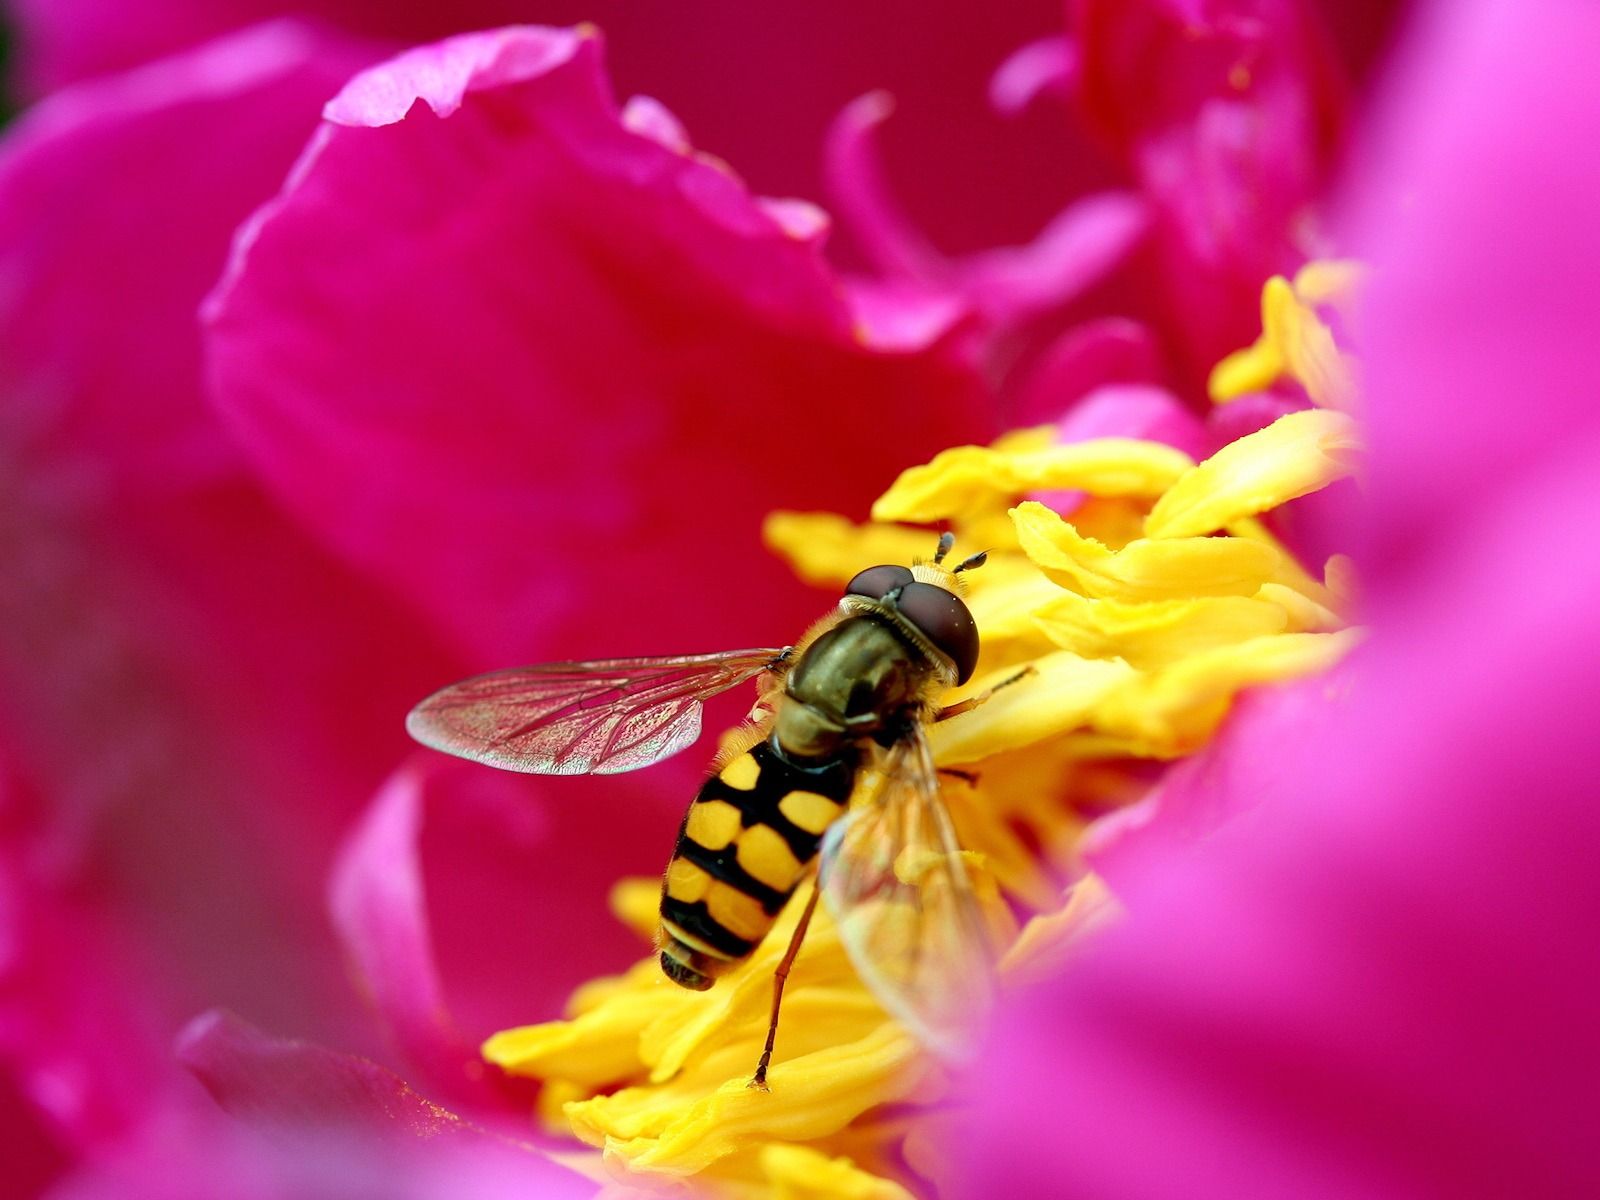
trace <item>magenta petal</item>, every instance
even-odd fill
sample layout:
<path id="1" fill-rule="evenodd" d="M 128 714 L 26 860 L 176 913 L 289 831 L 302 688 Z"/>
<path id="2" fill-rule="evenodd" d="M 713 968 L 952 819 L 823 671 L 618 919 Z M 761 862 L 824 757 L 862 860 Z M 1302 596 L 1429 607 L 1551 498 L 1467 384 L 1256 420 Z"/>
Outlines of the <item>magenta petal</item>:
<path id="1" fill-rule="evenodd" d="M 304 3 L 286 3 L 282 0 L 12 0 L 7 12 L 17 27 L 18 57 L 25 93 L 36 96 L 92 76 L 123 70 L 194 46 L 259 21 L 290 14 L 320 19 L 372 37 L 416 41 L 460 29 L 504 23 L 526 7 L 520 0 L 457 0 L 447 7 L 421 0 L 310 0 Z"/>
<path id="2" fill-rule="evenodd" d="M 426 817 L 420 848 L 434 952 L 452 1018 L 473 1042 L 506 1027 L 558 1017 L 573 987 L 595 976 L 624 970 L 649 950 L 649 944 L 611 915 L 608 899 L 612 886 L 625 875 L 658 875 L 713 748 L 705 744 L 647 771 L 612 777 L 541 779 L 490 770 L 429 753 L 422 780 Z M 708 719 L 711 728 L 728 727 L 750 702 L 743 694 Z"/>
<path id="3" fill-rule="evenodd" d="M 659 797 L 692 796 L 693 760 L 654 770 L 641 789 L 610 780 L 533 781 L 428 754 L 419 754 L 386 783 L 345 843 L 329 884 L 333 922 L 363 993 L 429 1092 L 484 1112 L 523 1100 L 509 1082 L 483 1066 L 475 1041 L 504 1026 L 555 1016 L 571 988 L 586 977 L 622 969 L 645 947 L 609 915 L 606 896 L 613 881 L 627 872 L 659 870 L 678 812 Z M 437 942 L 445 945 L 448 989 L 441 977 Z"/>
<path id="4" fill-rule="evenodd" d="M 1079 52 L 1075 41 L 1063 35 L 1052 35 L 1025 44 L 1012 53 L 991 76 L 989 91 L 990 104 L 1002 115 L 1015 116 L 1024 111 L 1041 95 L 1052 95 L 1063 98 L 1074 88 L 1079 67 Z"/>
<path id="5" fill-rule="evenodd" d="M 336 125 L 376 127 L 391 124 L 406 118 L 416 100 L 424 101 L 440 118 L 456 113 L 468 92 L 491 89 L 541 75 L 570 60 L 589 36 L 578 30 L 542 30 L 531 36 L 507 36 L 502 33 L 466 34 L 414 49 L 356 78 L 326 105 L 324 116 Z"/>
<path id="6" fill-rule="evenodd" d="M 1291 791 L 1296 786 L 1301 761 L 1284 750 L 1307 743 L 1336 714 L 1335 699 L 1348 689 L 1350 669 L 1342 669 L 1337 678 L 1318 678 L 1283 686 L 1251 690 L 1238 698 L 1223 728 L 1204 750 L 1170 768 L 1159 783 L 1141 802 L 1096 821 L 1084 835 L 1079 852 L 1118 890 L 1137 883 L 1141 872 L 1155 872 L 1193 850 L 1200 842 L 1240 816 Z"/>
<path id="7" fill-rule="evenodd" d="M 346 1195 L 352 1192 L 426 1200 L 591 1196 L 595 1187 L 530 1148 L 501 1138 L 416 1094 L 401 1078 L 370 1061 L 300 1041 L 273 1038 L 227 1012 L 212 1012 L 195 1019 L 179 1038 L 178 1057 L 226 1112 L 270 1138 L 266 1147 L 220 1137 L 220 1153 L 206 1154 L 203 1143 L 183 1145 L 179 1166 L 206 1183 L 235 1155 L 234 1169 L 253 1169 L 267 1196 Z"/>
<path id="8" fill-rule="evenodd" d="M 439 982 L 424 897 L 419 848 L 422 797 L 419 767 L 400 770 L 382 789 L 336 861 L 329 889 L 332 919 L 362 983 L 406 1056 L 451 1092 L 459 1092 L 470 1074 L 482 1075 L 480 1058 L 453 1025 Z"/>
<path id="9" fill-rule="evenodd" d="M 1000 330 L 1065 304 L 1122 262 L 1146 232 L 1149 217 L 1143 200 L 1127 192 L 1103 192 L 1082 198 L 1061 211 L 1030 244 L 981 252 L 960 260 L 948 260 L 928 243 L 899 206 L 886 182 L 874 139 L 876 129 L 894 110 L 888 94 L 878 91 L 856 99 L 841 112 L 829 132 L 825 155 L 831 194 L 867 258 L 889 281 L 912 283 L 969 305 Z"/>
<path id="10" fill-rule="evenodd" d="M 914 352 L 941 340 L 960 327 L 971 322 L 971 309 L 964 299 L 944 289 L 906 280 L 852 279 L 845 283 L 853 317 L 865 340 L 879 350 Z"/>
<path id="11" fill-rule="evenodd" d="M 275 13 L 276 5 L 249 0 L 212 0 L 204 4 L 178 0 L 13 0 L 8 14 L 17 26 L 24 90 L 34 96 L 97 74 L 122 70 L 183 49 Z"/>
<path id="12" fill-rule="evenodd" d="M 1249 343 L 1257 330 L 1259 288 L 1269 274 L 1292 270 L 1305 256 L 1307 210 L 1319 197 L 1342 126 L 1343 95 L 1312 13 L 1300 0 L 1216 0 L 1185 6 L 1154 0 L 1071 0 L 1072 25 L 1082 50 L 1080 96 L 1086 113 L 1132 170 L 1155 213 L 1155 247 L 1163 294 L 1171 308 L 1171 336 L 1185 354 L 1184 367 L 1199 379 L 1224 354 Z"/>
<path id="13" fill-rule="evenodd" d="M 0 155 L 0 253 L 8 281 L 0 307 L 0 339 L 11 403 L 28 407 L 34 451 L 87 450 L 152 484 L 172 488 L 217 474 L 231 463 L 232 452 L 198 393 L 199 352 L 194 306 L 220 272 L 229 235 L 240 219 L 274 190 L 313 126 L 318 107 L 371 53 L 288 21 L 257 27 L 149 67 L 60 93 L 30 111 L 7 132 Z M 192 165 L 184 186 L 173 186 L 174 161 Z"/>
<path id="14" fill-rule="evenodd" d="M 1124 318 L 1112 317 L 1085 322 L 1072 328 L 1047 347 L 1027 377 L 1019 404 L 1018 423 L 1025 425 L 1057 420 L 1083 397 L 1104 384 L 1154 384 L 1163 377 L 1160 354 L 1155 337 L 1145 325 Z"/>
<path id="15" fill-rule="evenodd" d="M 620 117 L 622 125 L 631 131 L 650 138 L 669 150 L 680 153 L 692 150 L 692 144 L 686 128 L 665 105 L 649 96 L 635 95 L 629 99 L 623 107 Z"/>
<path id="16" fill-rule="evenodd" d="M 863 509 L 900 462 L 979 433 L 977 384 L 938 347 L 889 354 L 859 341 L 853 311 L 812 237 L 797 239 L 724 168 L 625 129 L 605 86 L 598 38 L 581 32 L 518 28 L 458 38 L 405 55 L 351 83 L 284 192 L 242 233 L 231 270 L 208 309 L 216 401 L 305 524 L 407 596 L 486 668 L 541 657 L 704 650 L 792 637 L 816 607 L 759 545 L 759 523 L 771 507 Z M 710 603 L 684 579 L 714 555 L 719 577 L 760 605 Z M 872 432 L 840 436 L 868 413 Z"/>
<path id="17" fill-rule="evenodd" d="M 0 1127 L 6 1130 L 5 1142 L 8 1183 L 13 1195 L 20 1197 L 41 1196 L 70 1169 L 71 1161 L 69 1154 L 24 1094 L 21 1086 L 6 1066 L 0 1065 Z"/>
<path id="18" fill-rule="evenodd" d="M 1394 81 L 1391 118 L 1368 164 L 1372 172 L 1357 197 L 1371 255 L 1382 263 L 1385 286 L 1375 288 L 1363 321 L 1364 356 L 1377 376 L 1392 372 L 1413 399 L 1405 407 L 1374 408 L 1369 417 L 1376 464 L 1373 507 L 1386 518 L 1372 552 L 1396 567 L 1414 556 L 1430 531 L 1496 503 L 1498 488 L 1536 475 L 1578 435 L 1594 428 L 1600 413 L 1586 384 L 1593 362 L 1595 233 L 1590 217 L 1600 203 L 1600 171 L 1584 148 L 1600 139 L 1600 103 L 1587 61 L 1600 31 L 1600 13 L 1589 5 L 1539 2 L 1526 7 L 1472 3 L 1473 18 L 1438 19 L 1436 41 L 1453 46 L 1460 59 L 1458 80 L 1416 70 Z M 1459 396 L 1485 396 L 1484 419 L 1464 421 Z M 1402 65 L 1424 59 L 1432 45 L 1418 37 Z"/>
<path id="19" fill-rule="evenodd" d="M 1100 438 L 1132 438 L 1160 442 L 1174 447 L 1197 459 L 1205 457 L 1207 442 L 1205 426 L 1175 395 L 1163 388 L 1135 383 L 1104 385 L 1085 396 L 1060 422 L 1056 440 L 1064 444 Z"/>
<path id="20" fill-rule="evenodd" d="M 1273 393 L 1251 393 L 1217 406 L 1207 415 L 1206 426 L 1209 441 L 1213 450 L 1266 427 L 1284 415 L 1305 409 L 1309 405 L 1303 398 L 1293 398 Z"/>
<path id="21" fill-rule="evenodd" d="M 877 271 L 892 279 L 927 281 L 940 273 L 944 260 L 905 213 L 889 188 L 875 142 L 876 129 L 894 112 L 894 101 L 886 91 L 873 91 L 857 98 L 842 109 L 829 129 L 824 148 L 825 177 L 830 200 L 844 219 L 859 248 Z"/>
<path id="22" fill-rule="evenodd" d="M 974 255 L 958 264 L 962 290 L 997 325 L 1014 324 L 1062 306 L 1100 280 L 1127 257 L 1146 234 L 1149 224 L 1148 208 L 1142 198 L 1127 192 L 1104 192 L 1080 199 L 1058 214 L 1034 241 L 1025 246 L 993 250 Z"/>
<path id="23" fill-rule="evenodd" d="M 176 1054 L 225 1111 L 255 1127 L 269 1130 L 312 1127 L 332 1132 L 354 1132 L 395 1139 L 489 1140 L 492 1135 L 418 1095 L 398 1076 L 371 1061 L 304 1042 L 274 1038 L 228 1012 L 215 1011 L 196 1018 L 181 1034 Z"/>
<path id="24" fill-rule="evenodd" d="M 557 1017 L 573 988 L 587 979 L 627 968 L 649 945 L 612 915 L 607 897 L 619 877 L 660 872 L 684 809 L 700 779 L 709 744 L 638 775 L 544 779 L 496 771 L 420 750 L 382 787 L 345 841 L 328 886 L 331 915 L 357 984 L 425 1089 L 482 1114 L 524 1101 L 516 1084 L 484 1068 L 475 1045 L 497 1029 Z M 711 718 L 712 726 L 729 724 L 747 703 L 725 697 Z"/>
<path id="25" fill-rule="evenodd" d="M 1515 494 L 1406 596 L 1373 608 L 1374 640 L 1347 715 L 1280 749 L 1268 771 L 1244 776 L 1270 788 L 1270 803 L 1199 856 L 1151 855 L 1124 891 L 1136 922 L 1078 974 L 1017 1005 L 986 1062 L 990 1101 L 972 1139 L 984 1194 L 1059 1193 L 1225 1195 L 1581 1195 L 1600 1171 L 1592 1129 L 1600 1114 L 1591 1083 L 1600 1063 L 1591 1014 L 1600 1006 L 1600 975 L 1590 957 L 1573 955 L 1600 930 L 1593 780 L 1600 775 L 1600 748 L 1590 729 L 1600 690 L 1592 665 L 1593 610 L 1600 601 L 1600 495 L 1595 488 L 1600 442 L 1587 437 L 1574 457 Z M 1476 545 L 1518 544 L 1518 575 L 1487 576 Z M 1552 510 L 1571 515 L 1561 529 L 1542 520 Z"/>
<path id="26" fill-rule="evenodd" d="M 59 1182 L 49 1200 L 346 1200 L 356 1197 L 408 1200 L 549 1200 L 595 1196 L 596 1186 L 529 1149 L 506 1143 L 448 1137 L 427 1140 L 383 1138 L 352 1130 L 296 1124 L 276 1125 L 261 1135 L 212 1108 L 209 1120 L 196 1122 L 93 1161 Z"/>

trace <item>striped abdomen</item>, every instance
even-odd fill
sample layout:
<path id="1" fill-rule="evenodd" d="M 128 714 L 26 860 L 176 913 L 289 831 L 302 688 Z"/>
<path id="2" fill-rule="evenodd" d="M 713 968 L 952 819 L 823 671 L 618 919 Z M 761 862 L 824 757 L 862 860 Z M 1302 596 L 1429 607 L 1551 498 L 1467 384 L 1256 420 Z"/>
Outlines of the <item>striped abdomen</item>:
<path id="1" fill-rule="evenodd" d="M 713 978 L 750 954 L 765 936 L 819 848 L 823 833 L 846 809 L 855 778 L 854 756 L 833 758 L 812 769 L 796 765 L 765 740 L 733 760 L 704 784 L 687 814 L 664 880 L 661 906 L 663 970 L 676 982 L 701 991 L 710 986 Z"/>

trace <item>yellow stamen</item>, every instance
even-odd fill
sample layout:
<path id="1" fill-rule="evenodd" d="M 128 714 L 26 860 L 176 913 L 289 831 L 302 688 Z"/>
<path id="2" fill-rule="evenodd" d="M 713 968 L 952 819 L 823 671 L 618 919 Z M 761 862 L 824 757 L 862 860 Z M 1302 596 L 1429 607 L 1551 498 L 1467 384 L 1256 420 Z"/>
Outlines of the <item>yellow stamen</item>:
<path id="1" fill-rule="evenodd" d="M 1356 389 L 1355 361 L 1340 351 L 1329 326 L 1316 314 L 1319 306 L 1348 307 L 1360 282 L 1361 270 L 1357 264 L 1338 262 L 1315 262 L 1300 270 L 1293 284 L 1279 275 L 1269 279 L 1262 291 L 1261 309 L 1263 333 L 1253 345 L 1227 356 L 1214 368 L 1207 387 L 1212 400 L 1220 404 L 1267 388 L 1285 375 L 1301 384 L 1314 405 L 1347 410 L 1353 402 Z"/>
<path id="2" fill-rule="evenodd" d="M 962 515 L 987 504 L 1002 504 L 1012 497 L 1032 491 L 1081 490 L 1102 496 L 1129 496 L 1153 498 L 1162 494 L 1193 462 L 1184 452 L 1163 444 L 1129 439 L 1107 438 L 1045 448 L 1027 453 L 1009 453 L 989 447 L 965 446 L 943 452 L 925 466 L 908 469 L 872 508 L 873 520 L 929 523 Z"/>
<path id="3" fill-rule="evenodd" d="M 1285 415 L 1264 429 L 1238 439 L 1180 477 L 1156 503 L 1145 524 L 1146 533 L 1151 537 L 1168 538 L 1205 534 L 1305 495 L 1354 472 L 1354 454 L 1359 448 L 1353 422 L 1344 414 L 1314 409 Z"/>

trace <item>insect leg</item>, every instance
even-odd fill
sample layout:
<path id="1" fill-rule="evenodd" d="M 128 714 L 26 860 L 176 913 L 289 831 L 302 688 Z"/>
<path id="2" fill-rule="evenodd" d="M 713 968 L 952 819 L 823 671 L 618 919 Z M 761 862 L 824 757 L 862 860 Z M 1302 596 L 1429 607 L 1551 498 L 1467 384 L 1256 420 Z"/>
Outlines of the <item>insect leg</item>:
<path id="1" fill-rule="evenodd" d="M 813 889 L 793 934 L 786 952 L 775 971 L 770 1021 L 764 1047 L 755 1072 L 747 1087 L 763 1091 L 769 1090 L 766 1078 L 774 1048 L 782 997 L 787 978 L 805 935 L 821 894 L 820 875 L 813 880 Z"/>
<path id="2" fill-rule="evenodd" d="M 975 695 L 955 704 L 943 707 L 934 718 L 935 721 L 942 721 L 972 710 L 987 701 L 998 691 L 1036 673 L 1037 669 L 1031 664 L 1022 670 L 981 693 Z"/>

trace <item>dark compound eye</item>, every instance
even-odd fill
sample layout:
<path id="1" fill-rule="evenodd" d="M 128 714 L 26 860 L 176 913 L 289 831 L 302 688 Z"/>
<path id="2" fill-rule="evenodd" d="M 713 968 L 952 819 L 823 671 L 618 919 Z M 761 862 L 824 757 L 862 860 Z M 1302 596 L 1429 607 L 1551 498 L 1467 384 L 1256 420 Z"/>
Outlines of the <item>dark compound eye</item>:
<path id="1" fill-rule="evenodd" d="M 905 583 L 898 600 L 898 610 L 909 620 L 940 650 L 949 657 L 956 667 L 959 683 L 965 683 L 972 675 L 979 654 L 979 637 L 975 622 L 964 602 L 957 596 L 937 586 L 920 582 Z M 878 567 L 872 571 L 887 571 L 894 568 Z"/>
<path id="2" fill-rule="evenodd" d="M 909 568 L 899 565 L 880 565 L 868 568 L 857 574 L 846 587 L 846 594 L 860 595 L 873 599 L 881 599 L 895 588 L 904 586 L 913 582 L 913 575 Z"/>

